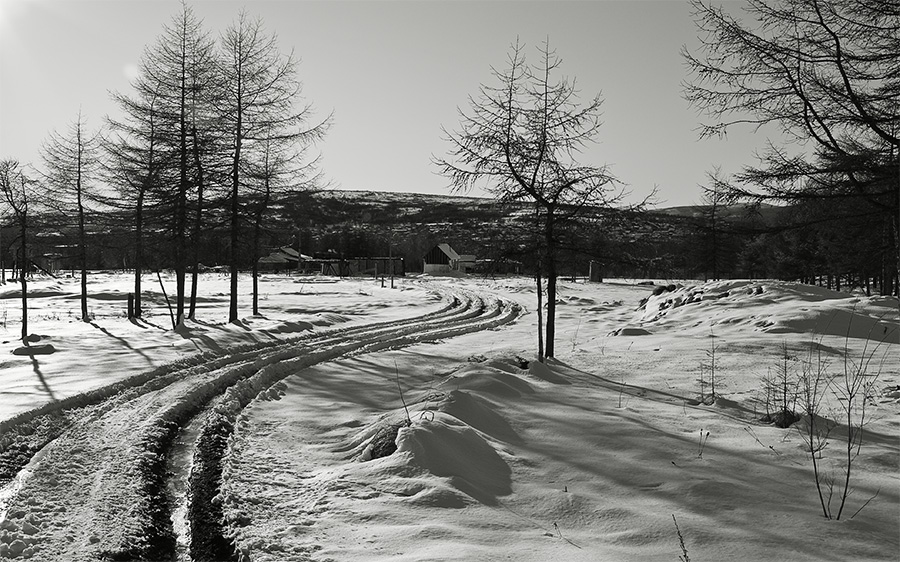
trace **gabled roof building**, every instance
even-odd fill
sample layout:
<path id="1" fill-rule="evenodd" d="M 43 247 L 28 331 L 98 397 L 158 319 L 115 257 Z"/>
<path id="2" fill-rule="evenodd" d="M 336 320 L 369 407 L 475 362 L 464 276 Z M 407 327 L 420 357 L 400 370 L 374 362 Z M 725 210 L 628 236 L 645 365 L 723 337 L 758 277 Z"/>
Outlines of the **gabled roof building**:
<path id="1" fill-rule="evenodd" d="M 424 264 L 423 269 L 424 273 L 433 274 L 443 274 L 468 273 L 474 270 L 475 266 L 475 255 L 458 254 L 448 243 L 442 243 L 433 247 L 423 258 Z"/>

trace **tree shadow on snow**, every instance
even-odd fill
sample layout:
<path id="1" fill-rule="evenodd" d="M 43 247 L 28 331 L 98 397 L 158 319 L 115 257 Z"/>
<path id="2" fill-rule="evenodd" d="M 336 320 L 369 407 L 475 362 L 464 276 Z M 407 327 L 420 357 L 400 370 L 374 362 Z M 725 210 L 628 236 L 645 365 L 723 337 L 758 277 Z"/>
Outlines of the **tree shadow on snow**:
<path id="1" fill-rule="evenodd" d="M 136 353 L 146 360 L 148 364 L 153 365 L 151 358 L 146 353 L 139 349 L 135 348 L 125 339 L 114 335 L 106 329 L 95 322 L 90 322 L 91 326 L 101 331 L 105 335 L 119 342 L 123 346 L 129 350 Z"/>
<path id="2" fill-rule="evenodd" d="M 31 346 L 31 342 L 26 338 L 23 342 L 24 346 L 15 350 L 14 353 L 18 355 L 27 355 L 31 361 L 33 370 L 37 377 L 40 384 L 40 388 L 49 396 L 50 400 L 54 402 L 58 400 L 40 368 L 40 364 L 36 356 L 49 354 L 55 351 L 52 346 L 48 345 L 35 346 Z"/>

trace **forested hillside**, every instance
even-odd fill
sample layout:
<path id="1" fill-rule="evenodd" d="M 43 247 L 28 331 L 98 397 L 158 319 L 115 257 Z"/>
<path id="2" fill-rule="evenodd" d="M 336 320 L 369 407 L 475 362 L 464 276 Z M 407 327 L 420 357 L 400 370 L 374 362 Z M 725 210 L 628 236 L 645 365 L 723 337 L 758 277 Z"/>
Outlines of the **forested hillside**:
<path id="1" fill-rule="evenodd" d="M 724 208 L 713 221 L 709 206 L 663 208 L 643 213 L 596 209 L 567 231 L 564 275 L 587 276 L 591 259 L 601 263 L 604 276 L 679 278 L 728 278 L 773 277 L 830 283 L 836 286 L 865 285 L 864 268 L 831 268 L 841 256 L 839 246 L 829 255 L 828 247 L 818 242 L 823 231 L 781 228 L 781 223 L 791 218 L 791 208 L 766 206 L 759 209 L 746 206 Z M 421 271 L 423 255 L 436 244 L 446 242 L 460 253 L 473 254 L 482 261 L 480 271 L 486 274 L 509 271 L 529 272 L 532 265 L 532 211 L 524 204 L 502 206 L 487 198 L 385 192 L 328 190 L 315 192 L 303 191 L 282 195 L 270 204 L 271 214 L 264 222 L 262 241 L 263 254 L 283 246 L 299 247 L 305 255 L 335 258 L 371 257 L 392 255 L 405 257 L 407 273 Z M 111 212 L 97 219 L 90 235 L 89 269 L 128 269 L 131 252 L 128 218 Z M 75 230 L 64 218 L 46 216 L 36 229 L 35 261 L 45 268 L 76 269 L 73 249 Z M 201 263 L 208 268 L 227 264 L 229 244 L 223 219 L 206 230 L 200 242 Z M 171 268 L 163 231 L 150 235 L 146 249 L 152 268 Z M 4 263 L 11 269 L 15 235 L 11 225 L 4 225 Z M 858 252 L 842 254 L 847 258 L 870 263 L 869 284 L 875 284 L 877 257 Z M 241 239 L 241 268 L 250 268 L 252 258 L 247 237 Z"/>

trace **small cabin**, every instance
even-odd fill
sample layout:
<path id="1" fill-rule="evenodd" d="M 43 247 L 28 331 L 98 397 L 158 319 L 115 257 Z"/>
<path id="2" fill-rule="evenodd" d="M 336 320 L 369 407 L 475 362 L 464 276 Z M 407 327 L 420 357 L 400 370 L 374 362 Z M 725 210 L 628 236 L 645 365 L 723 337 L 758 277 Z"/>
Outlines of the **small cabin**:
<path id="1" fill-rule="evenodd" d="M 459 254 L 448 244 L 442 243 L 433 247 L 423 258 L 424 264 L 423 269 L 424 273 L 431 274 L 454 274 L 469 273 L 475 270 L 475 255 Z"/>
<path id="2" fill-rule="evenodd" d="M 305 261 L 311 259 L 310 257 L 300 254 L 296 249 L 286 246 L 278 249 L 259 259 L 258 264 L 261 270 L 273 271 L 277 272 L 281 271 L 297 269 L 300 261 Z"/>

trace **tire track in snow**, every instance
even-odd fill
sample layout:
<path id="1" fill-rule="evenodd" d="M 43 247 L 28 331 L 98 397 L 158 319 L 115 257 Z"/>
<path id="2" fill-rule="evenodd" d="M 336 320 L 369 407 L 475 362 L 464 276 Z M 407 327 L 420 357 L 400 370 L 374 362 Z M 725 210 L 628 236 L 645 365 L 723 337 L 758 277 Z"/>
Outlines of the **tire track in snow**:
<path id="1" fill-rule="evenodd" d="M 218 352 L 210 351 L 191 356 L 106 386 L 80 393 L 61 400 L 52 402 L 0 422 L 0 485 L 6 485 L 26 466 L 38 451 L 61 434 L 77 420 L 86 415 L 94 415 L 115 405 L 145 393 L 162 387 L 183 376 L 187 376 L 196 371 L 214 369 L 243 360 L 251 354 L 290 346 L 295 343 L 307 340 L 319 340 L 329 337 L 349 336 L 357 331 L 391 326 L 397 321 L 388 321 L 361 326 L 339 327 L 268 342 L 255 343 Z M 458 312 L 460 301 L 453 296 L 444 307 L 420 317 L 420 320 L 435 319 Z M 0 520 L 6 514 L 6 506 L 5 502 L 0 507 Z"/>
<path id="2" fill-rule="evenodd" d="M 481 296 L 468 294 L 464 297 L 470 302 L 469 311 L 445 322 L 425 324 L 412 324 L 390 334 L 341 343 L 341 353 L 324 350 L 269 366 L 228 389 L 206 419 L 198 441 L 191 477 L 191 494 L 189 510 L 191 529 L 191 559 L 198 562 L 209 562 L 229 560 L 248 560 L 247 553 L 237 552 L 228 536 L 234 536 L 228 527 L 240 526 L 242 521 L 225 521 L 219 488 L 223 478 L 223 459 L 238 416 L 247 405 L 279 381 L 307 367 L 344 356 L 368 353 L 389 348 L 396 348 L 497 327 L 515 320 L 523 312 L 518 304 L 496 298 L 486 304 Z"/>
<path id="3" fill-rule="evenodd" d="M 211 357 L 204 363 L 174 367 L 96 392 L 68 404 L 81 411 L 79 420 L 43 450 L 44 458 L 33 467 L 32 474 L 11 501 L 8 515 L 0 524 L 8 540 L 0 543 L 0 556 L 31 553 L 35 560 L 93 560 L 172 559 L 175 543 L 166 491 L 167 454 L 180 430 L 195 414 L 214 402 L 203 428 L 208 436 L 230 435 L 228 424 L 217 422 L 233 420 L 242 407 L 261 391 L 297 369 L 348 354 L 404 345 L 497 326 L 515 319 L 520 312 L 517 305 L 496 300 L 487 302 L 472 294 L 459 294 L 437 311 L 415 318 L 327 330 L 298 337 L 284 343 L 257 346 L 230 356 Z M 197 473 L 215 461 L 218 448 L 201 448 L 202 433 L 195 466 Z M 59 409 L 41 412 L 4 429 L 22 427 L 43 415 L 52 414 Z M 214 559 L 199 545 L 194 556 L 197 560 Z M 194 494 L 200 494 L 201 482 L 211 483 L 213 479 L 198 477 Z M 204 513 L 194 519 L 202 526 L 212 514 Z"/>
<path id="4" fill-rule="evenodd" d="M 152 524 L 136 530 L 132 529 L 129 535 L 141 535 L 143 540 L 119 540 L 118 557 L 131 558 L 142 552 L 166 551 L 170 542 L 165 529 L 165 519 L 156 507 L 162 503 L 154 495 L 156 488 L 154 481 L 165 468 L 162 454 L 176 434 L 180 421 L 189 415 L 191 408 L 209 398 L 228 385 L 253 372 L 259 365 L 278 360 L 290 353 L 299 340 L 322 341 L 352 337 L 359 332 L 384 330 L 413 321 L 432 322 L 467 309 L 466 304 L 455 298 L 442 308 L 419 318 L 334 329 L 306 335 L 278 345 L 259 345 L 230 356 L 214 358 L 205 363 L 184 368 L 177 364 L 162 374 L 155 371 L 147 376 L 85 394 L 81 401 L 89 404 L 124 387 L 121 392 L 81 413 L 84 421 L 72 429 L 66 437 L 70 443 L 50 448 L 69 451 L 62 465 L 77 474 L 83 466 L 83 451 L 71 442 L 91 442 L 91 432 L 101 434 L 94 439 L 102 451 L 118 447 L 139 451 L 129 456 L 136 461 L 121 467 L 115 464 L 115 459 L 100 464 L 95 480 L 104 482 L 106 473 L 127 474 L 129 482 L 143 482 L 143 489 L 132 490 L 130 496 L 106 498 L 93 512 L 94 519 L 102 518 L 110 506 L 128 502 L 137 506 L 136 511 L 150 511 Z M 140 428 L 129 428 L 126 434 L 103 446 L 104 438 L 116 434 L 116 427 L 93 428 L 85 435 L 84 426 L 90 428 L 99 421 L 119 421 L 106 414 L 126 409 L 132 415 L 160 410 L 160 415 L 150 419 Z M 27 501 L 25 509 L 16 508 L 10 512 L 11 518 L 28 512 L 27 503 L 33 501 L 25 490 L 19 496 Z M 92 486 L 92 481 L 82 481 L 76 486 L 75 497 Z M 52 474 L 43 484 L 51 489 L 61 484 Z M 25 525 L 10 522 L 5 524 L 13 532 Z M 21 537 L 28 547 L 35 537 Z M 100 541 L 100 536 L 88 536 L 92 544 Z M 175 407 L 166 409 L 163 405 L 173 403 Z M 265 354 L 255 366 L 261 351 Z M 98 456 L 92 449 L 87 456 Z M 67 535 L 65 539 L 74 541 L 74 536 Z M 109 518 L 115 527 L 115 517 Z M 208 355 L 195 360 L 203 361 Z M 78 400 L 69 400 L 78 405 Z"/>

